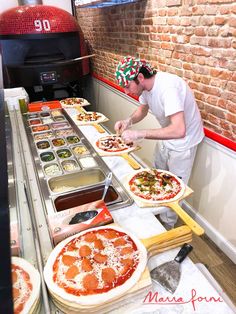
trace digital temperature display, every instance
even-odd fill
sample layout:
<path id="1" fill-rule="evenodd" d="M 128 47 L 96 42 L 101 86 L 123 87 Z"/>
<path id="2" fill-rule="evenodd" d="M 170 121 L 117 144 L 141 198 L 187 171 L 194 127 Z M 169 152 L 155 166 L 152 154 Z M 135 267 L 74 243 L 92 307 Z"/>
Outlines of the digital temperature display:
<path id="1" fill-rule="evenodd" d="M 55 71 L 51 71 L 49 72 L 44 72 L 40 73 L 40 79 L 42 83 L 46 84 L 49 83 L 47 84 L 52 83 L 56 83 L 57 81 L 57 72 Z"/>

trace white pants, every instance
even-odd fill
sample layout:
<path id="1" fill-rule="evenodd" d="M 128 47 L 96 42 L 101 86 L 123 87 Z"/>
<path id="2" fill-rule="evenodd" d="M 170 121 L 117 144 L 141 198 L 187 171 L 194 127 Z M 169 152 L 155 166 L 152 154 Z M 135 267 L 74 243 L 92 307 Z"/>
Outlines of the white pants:
<path id="1" fill-rule="evenodd" d="M 177 151 L 171 150 L 165 147 L 164 142 L 160 145 L 156 145 L 154 156 L 154 167 L 160 169 L 167 170 L 171 172 L 179 177 L 183 180 L 185 184 L 188 184 L 195 156 L 196 155 L 197 145 L 187 150 L 183 151 Z M 177 221 L 178 217 L 176 213 L 172 210 L 170 208 L 166 208 L 166 212 L 159 214 L 162 221 L 171 227 L 173 227 Z"/>

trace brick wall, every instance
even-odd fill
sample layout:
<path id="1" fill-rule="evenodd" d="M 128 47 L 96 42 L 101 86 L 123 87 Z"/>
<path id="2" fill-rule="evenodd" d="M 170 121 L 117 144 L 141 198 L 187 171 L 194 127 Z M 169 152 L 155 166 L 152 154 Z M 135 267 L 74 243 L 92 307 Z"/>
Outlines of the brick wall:
<path id="1" fill-rule="evenodd" d="M 115 83 L 114 74 L 116 63 L 125 55 L 131 55 L 143 58 L 151 62 L 151 64 L 159 70 L 177 74 L 185 79 L 193 90 L 206 128 L 211 130 L 231 140 L 236 140 L 236 5 L 234 0 L 141 0 L 134 4 L 122 5 L 99 9 L 85 9 L 77 8 L 77 19 L 83 31 L 90 50 L 97 55 L 92 62 L 93 72 Z"/>

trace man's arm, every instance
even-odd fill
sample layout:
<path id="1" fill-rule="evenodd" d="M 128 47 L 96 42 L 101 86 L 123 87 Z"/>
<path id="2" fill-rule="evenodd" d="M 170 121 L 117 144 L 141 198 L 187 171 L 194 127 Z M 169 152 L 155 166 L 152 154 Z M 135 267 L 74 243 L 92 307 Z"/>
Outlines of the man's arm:
<path id="1" fill-rule="evenodd" d="M 184 116 L 184 112 L 179 112 L 170 116 L 170 123 L 167 127 L 155 129 L 137 130 L 127 130 L 122 133 L 122 137 L 126 143 L 132 142 L 133 141 L 144 138 L 147 139 L 159 139 L 161 140 L 176 139 L 185 137 L 186 133 L 186 129 Z"/>
<path id="2" fill-rule="evenodd" d="M 145 130 L 143 130 L 147 132 L 145 138 L 148 139 L 161 139 L 165 140 L 172 139 L 176 139 L 185 137 L 186 133 L 186 129 L 184 116 L 184 112 L 179 112 L 170 116 L 170 123 L 167 127 L 155 129 Z"/>
<path id="3" fill-rule="evenodd" d="M 124 120 L 117 121 L 115 124 L 114 128 L 117 134 L 121 134 L 122 133 L 134 124 L 140 121 L 147 115 L 148 111 L 148 106 L 146 105 L 140 105 L 133 113 L 131 116 Z"/>
<path id="4" fill-rule="evenodd" d="M 137 123 L 145 118 L 148 113 L 148 109 L 149 109 L 148 105 L 145 105 L 141 104 L 133 113 L 130 117 L 131 121 L 132 125 L 133 124 Z"/>

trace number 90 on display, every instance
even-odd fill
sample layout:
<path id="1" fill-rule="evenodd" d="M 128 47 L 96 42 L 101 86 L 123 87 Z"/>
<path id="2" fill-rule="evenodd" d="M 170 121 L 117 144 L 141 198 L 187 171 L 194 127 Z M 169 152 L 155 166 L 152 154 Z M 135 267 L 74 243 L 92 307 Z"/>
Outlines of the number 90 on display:
<path id="1" fill-rule="evenodd" d="M 44 31 L 50 31 L 51 29 L 50 24 L 48 20 L 34 20 L 34 22 L 35 30 L 39 32 Z"/>

